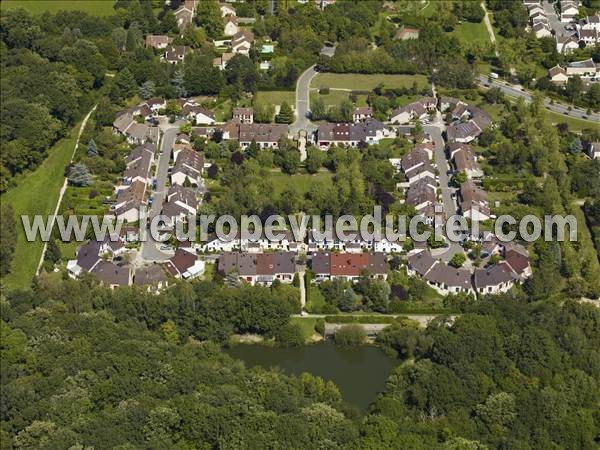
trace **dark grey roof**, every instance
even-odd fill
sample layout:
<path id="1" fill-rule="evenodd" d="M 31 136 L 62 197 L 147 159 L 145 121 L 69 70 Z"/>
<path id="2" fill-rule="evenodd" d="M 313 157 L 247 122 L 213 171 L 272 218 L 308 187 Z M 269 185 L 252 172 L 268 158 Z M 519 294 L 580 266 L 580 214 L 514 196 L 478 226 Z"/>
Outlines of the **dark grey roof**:
<path id="1" fill-rule="evenodd" d="M 312 270 L 317 274 L 330 274 L 330 257 L 329 253 L 318 252 L 320 253 L 316 253 L 312 256 L 311 265 Z"/>
<path id="2" fill-rule="evenodd" d="M 127 265 L 119 266 L 111 262 L 105 261 L 100 261 L 91 272 L 102 282 L 111 285 L 125 286 L 129 285 L 131 271 L 131 267 Z"/>
<path id="3" fill-rule="evenodd" d="M 511 282 L 514 278 L 509 268 L 505 264 L 501 263 L 482 269 L 475 270 L 474 279 L 476 289 L 484 288 L 488 286 L 497 286 L 502 283 Z"/>
<path id="4" fill-rule="evenodd" d="M 99 254 L 102 243 L 96 240 L 92 240 L 80 247 L 77 253 L 77 265 L 87 272 L 100 260 Z"/>
<path id="5" fill-rule="evenodd" d="M 160 283 L 164 283 L 167 281 L 167 277 L 163 269 L 160 265 L 155 265 L 150 266 L 136 269 L 135 273 L 134 284 L 139 286 L 152 285 L 156 285 Z"/>
<path id="6" fill-rule="evenodd" d="M 408 262 L 411 269 L 416 271 L 419 275 L 423 276 L 432 268 L 436 261 L 432 256 L 430 250 L 425 250 L 418 253 L 412 255 L 408 257 Z"/>

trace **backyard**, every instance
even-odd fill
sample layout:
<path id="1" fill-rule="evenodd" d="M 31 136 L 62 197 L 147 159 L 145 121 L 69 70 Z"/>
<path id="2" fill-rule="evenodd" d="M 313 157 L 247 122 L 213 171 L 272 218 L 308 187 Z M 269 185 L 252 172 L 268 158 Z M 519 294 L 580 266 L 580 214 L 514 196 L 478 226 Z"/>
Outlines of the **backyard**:
<path id="1" fill-rule="evenodd" d="M 305 173 L 290 175 L 280 172 L 274 172 L 270 173 L 270 180 L 272 180 L 274 184 L 274 193 L 277 195 L 287 188 L 292 187 L 302 196 L 306 193 L 310 191 L 314 185 L 325 187 L 332 183 L 333 174 L 327 171 L 323 171 L 313 175 Z"/>

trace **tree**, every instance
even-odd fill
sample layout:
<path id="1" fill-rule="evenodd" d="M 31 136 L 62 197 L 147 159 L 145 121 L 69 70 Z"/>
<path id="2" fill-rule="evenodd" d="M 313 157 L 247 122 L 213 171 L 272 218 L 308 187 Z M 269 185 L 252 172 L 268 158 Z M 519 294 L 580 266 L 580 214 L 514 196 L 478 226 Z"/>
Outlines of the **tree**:
<path id="1" fill-rule="evenodd" d="M 325 160 L 325 155 L 323 151 L 314 146 L 310 146 L 307 150 L 307 157 L 305 161 L 306 167 L 307 172 L 312 174 L 317 173 L 322 166 Z"/>
<path id="2" fill-rule="evenodd" d="M 451 259 L 449 263 L 452 266 L 456 268 L 462 267 L 463 265 L 466 261 L 466 257 L 464 253 L 460 252 L 461 253 L 456 253 Z"/>
<path id="3" fill-rule="evenodd" d="M 87 153 L 89 157 L 99 156 L 99 152 L 96 144 L 94 140 L 92 139 L 89 140 L 87 147 Z"/>
<path id="4" fill-rule="evenodd" d="M 4 275 L 10 272 L 10 268 L 17 240 L 16 227 L 14 216 L 14 212 L 12 206 L 6 202 L 3 202 L 0 211 L 0 274 Z"/>
<path id="5" fill-rule="evenodd" d="M 78 163 L 73 166 L 69 170 L 67 179 L 72 185 L 82 187 L 87 186 L 93 183 L 93 178 L 89 170 L 85 164 L 81 163 Z"/>
<path id="6" fill-rule="evenodd" d="M 318 97 L 312 102 L 311 109 L 311 117 L 313 121 L 318 121 L 326 119 L 327 114 L 327 110 L 325 104 L 323 100 L 320 96 L 316 96 Z"/>
<path id="7" fill-rule="evenodd" d="M 362 326 L 358 324 L 351 324 L 349 325 L 345 325 L 338 328 L 335 334 L 335 344 L 345 347 L 362 345 L 366 339 L 366 334 Z"/>
<path id="8" fill-rule="evenodd" d="M 338 304 L 339 309 L 344 312 L 350 312 L 356 310 L 357 306 L 357 297 L 354 291 L 348 287 L 342 295 Z"/>
<path id="9" fill-rule="evenodd" d="M 154 81 L 150 80 L 148 80 L 143 83 L 140 88 L 140 96 L 144 99 L 149 99 L 153 97 L 154 97 L 156 89 L 156 85 Z"/>
<path id="10" fill-rule="evenodd" d="M 303 345 L 305 341 L 303 333 L 303 329 L 299 323 L 289 323 L 284 326 L 277 332 L 276 337 L 277 341 L 284 347 L 297 347 Z"/>
<path id="11" fill-rule="evenodd" d="M 245 152 L 246 156 L 253 158 L 257 158 L 261 150 L 260 149 L 260 145 L 257 144 L 255 140 L 252 140 L 250 144 L 248 146 Z"/>
<path id="12" fill-rule="evenodd" d="M 60 248 L 57 243 L 55 239 L 50 239 L 47 244 L 46 250 L 44 254 L 44 261 L 49 262 L 52 266 L 60 261 L 62 257 L 62 254 Z"/>
<path id="13" fill-rule="evenodd" d="M 284 124 L 291 124 L 294 120 L 294 114 L 292 109 L 287 102 L 283 101 L 281 105 L 279 114 L 276 115 L 276 122 Z"/>
<path id="14" fill-rule="evenodd" d="M 174 72 L 171 82 L 174 88 L 175 92 L 178 97 L 187 97 L 187 90 L 185 84 L 184 73 L 184 69 L 179 69 Z"/>
<path id="15" fill-rule="evenodd" d="M 582 93 L 584 88 L 583 82 L 577 74 L 576 76 L 569 77 L 565 89 L 565 93 L 571 102 L 573 103 L 578 100 Z"/>
<path id="16" fill-rule="evenodd" d="M 162 324 L 160 328 L 164 338 L 169 344 L 173 345 L 177 345 L 180 339 L 178 330 L 176 324 L 172 320 L 168 320 Z"/>
<path id="17" fill-rule="evenodd" d="M 113 79 L 111 88 L 109 94 L 110 99 L 115 103 L 120 102 L 135 95 L 138 90 L 138 86 L 132 72 L 126 67 L 117 73 Z"/>
<path id="18" fill-rule="evenodd" d="M 576 137 L 571 143 L 569 147 L 569 151 L 575 154 L 580 154 L 583 150 L 583 145 L 580 138 Z"/>

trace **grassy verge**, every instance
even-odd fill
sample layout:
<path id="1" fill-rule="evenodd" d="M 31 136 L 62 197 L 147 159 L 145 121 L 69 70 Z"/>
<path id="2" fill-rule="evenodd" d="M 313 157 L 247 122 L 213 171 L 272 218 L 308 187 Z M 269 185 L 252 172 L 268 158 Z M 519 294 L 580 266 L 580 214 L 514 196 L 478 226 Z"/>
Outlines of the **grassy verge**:
<path id="1" fill-rule="evenodd" d="M 346 74 L 324 73 L 319 73 L 313 79 L 310 86 L 317 89 L 321 86 L 326 86 L 332 88 L 337 88 L 357 90 L 370 90 L 382 84 L 387 88 L 410 88 L 416 82 L 419 89 L 427 88 L 429 85 L 426 75 L 422 75 L 366 74 Z"/>
<path id="2" fill-rule="evenodd" d="M 60 11 L 82 11 L 95 16 L 108 16 L 116 14 L 113 6 L 115 1 L 107 0 L 87 0 L 83 1 L 65 0 L 2 0 L 0 10 L 4 11 L 12 9 L 23 8 L 33 14 L 41 14 L 47 11 L 53 13 Z"/>
<path id="3" fill-rule="evenodd" d="M 598 126 L 595 122 L 588 120 L 579 119 L 565 115 L 546 110 L 546 118 L 551 124 L 566 123 L 568 124 L 571 131 L 581 131 L 587 129 L 593 129 Z"/>
<path id="4" fill-rule="evenodd" d="M 54 212 L 64 180 L 64 170 L 70 161 L 80 124 L 76 124 L 66 137 L 57 142 L 48 152 L 48 156 L 38 168 L 28 176 L 22 180 L 18 186 L 2 196 L 1 201 L 13 207 L 17 224 L 17 243 L 10 273 L 3 280 L 6 287 L 11 288 L 28 288 L 36 270 L 43 247 L 43 242 L 39 239 L 33 242 L 27 242 L 21 219 L 21 215 L 35 216 L 40 215 L 45 219 Z"/>

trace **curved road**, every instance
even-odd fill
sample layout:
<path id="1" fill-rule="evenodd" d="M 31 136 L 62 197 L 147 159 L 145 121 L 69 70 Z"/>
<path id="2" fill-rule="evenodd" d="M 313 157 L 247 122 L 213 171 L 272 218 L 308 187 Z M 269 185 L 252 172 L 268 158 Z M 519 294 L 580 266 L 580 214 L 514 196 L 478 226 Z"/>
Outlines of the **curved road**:
<path id="1" fill-rule="evenodd" d="M 309 117 L 310 109 L 310 85 L 313 78 L 318 73 L 315 69 L 315 65 L 313 65 L 300 75 L 297 82 L 296 89 L 296 121 L 290 125 L 290 131 L 292 134 L 296 134 L 301 130 L 305 130 L 309 133 L 315 131 L 317 127 L 311 122 Z"/>
<path id="2" fill-rule="evenodd" d="M 526 102 L 530 102 L 533 96 L 531 92 L 524 90 L 520 87 L 499 81 L 490 80 L 485 76 L 481 75 L 477 78 L 479 83 L 487 87 L 494 87 L 499 88 L 502 92 L 511 97 L 524 98 Z M 547 109 L 560 114 L 584 120 L 588 119 L 591 123 L 600 121 L 600 114 L 596 113 L 586 114 L 586 111 L 582 109 L 573 107 L 571 111 L 569 111 L 568 106 L 557 103 L 551 104 L 549 99 L 545 98 L 544 101 L 544 105 Z"/>

